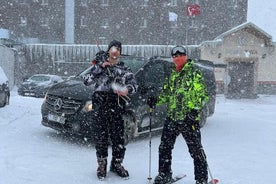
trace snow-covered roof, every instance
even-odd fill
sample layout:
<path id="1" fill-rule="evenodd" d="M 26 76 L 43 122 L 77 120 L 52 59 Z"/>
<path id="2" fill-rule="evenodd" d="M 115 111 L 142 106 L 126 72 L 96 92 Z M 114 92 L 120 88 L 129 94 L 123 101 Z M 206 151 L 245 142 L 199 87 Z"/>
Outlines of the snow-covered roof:
<path id="1" fill-rule="evenodd" d="M 227 36 L 237 32 L 244 29 L 245 30 L 252 34 L 257 35 L 255 36 L 263 38 L 267 45 L 271 44 L 272 36 L 267 33 L 263 30 L 251 22 L 248 22 L 244 23 L 223 33 L 215 38 L 214 40 L 217 40 L 222 39 Z"/>

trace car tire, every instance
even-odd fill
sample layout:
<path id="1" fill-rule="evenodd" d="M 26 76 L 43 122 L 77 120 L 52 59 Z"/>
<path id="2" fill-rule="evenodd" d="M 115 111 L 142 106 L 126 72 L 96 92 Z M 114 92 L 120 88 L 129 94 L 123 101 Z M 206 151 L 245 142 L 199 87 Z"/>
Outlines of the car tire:
<path id="1" fill-rule="evenodd" d="M 5 98 L 1 98 L 4 100 L 2 101 L 0 101 L 0 107 L 4 107 L 5 106 L 7 102 L 7 98 L 8 98 L 5 92 L 2 93 L 4 94 L 0 94 L 2 97 L 5 96 L 3 97 Z M 2 96 L 2 95 L 3 95 L 3 96 Z"/>
<path id="2" fill-rule="evenodd" d="M 10 101 L 9 97 L 10 98 L 8 95 L 6 96 L 5 105 L 9 105 L 9 99 Z"/>
<path id="3" fill-rule="evenodd" d="M 123 115 L 124 125 L 124 130 L 125 134 L 124 132 L 125 145 L 127 145 L 131 139 L 132 140 L 135 136 L 135 133 L 137 128 L 136 119 L 135 121 L 135 116 L 134 116 L 130 113 L 128 113 Z"/>

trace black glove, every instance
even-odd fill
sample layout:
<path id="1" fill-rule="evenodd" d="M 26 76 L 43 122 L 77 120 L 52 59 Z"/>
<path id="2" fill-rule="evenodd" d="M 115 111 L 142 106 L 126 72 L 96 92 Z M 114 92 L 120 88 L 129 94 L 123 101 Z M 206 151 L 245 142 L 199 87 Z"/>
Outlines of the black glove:
<path id="1" fill-rule="evenodd" d="M 194 122 L 198 116 L 198 111 L 194 109 L 192 109 L 187 115 L 189 119 L 193 120 Z"/>
<path id="2" fill-rule="evenodd" d="M 104 51 L 98 51 L 100 52 L 96 53 L 96 55 L 95 59 L 96 63 L 100 65 L 107 60 L 108 57 L 108 53 Z"/>
<path id="3" fill-rule="evenodd" d="M 156 97 L 150 96 L 147 100 L 147 104 L 148 104 L 150 108 L 154 108 L 157 102 L 158 101 Z"/>

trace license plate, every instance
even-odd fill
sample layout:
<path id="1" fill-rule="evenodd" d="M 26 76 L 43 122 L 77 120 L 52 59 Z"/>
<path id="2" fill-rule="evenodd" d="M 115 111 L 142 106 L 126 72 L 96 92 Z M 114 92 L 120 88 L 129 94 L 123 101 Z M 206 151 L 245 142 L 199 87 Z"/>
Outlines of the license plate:
<path id="1" fill-rule="evenodd" d="M 51 114 L 48 114 L 48 120 L 51 121 L 57 122 L 63 124 L 65 123 L 65 117 Z"/>

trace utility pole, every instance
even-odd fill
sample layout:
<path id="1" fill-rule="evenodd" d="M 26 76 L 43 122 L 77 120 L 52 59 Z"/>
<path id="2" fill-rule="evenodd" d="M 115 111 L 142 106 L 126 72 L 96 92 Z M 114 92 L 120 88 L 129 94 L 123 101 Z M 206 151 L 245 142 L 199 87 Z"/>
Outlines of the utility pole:
<path id="1" fill-rule="evenodd" d="M 74 31 L 75 33 L 74 24 L 75 24 L 74 22 L 75 16 L 74 11 L 75 5 L 74 0 L 65 0 L 65 43 L 69 43 L 73 44 L 74 42 Z"/>

